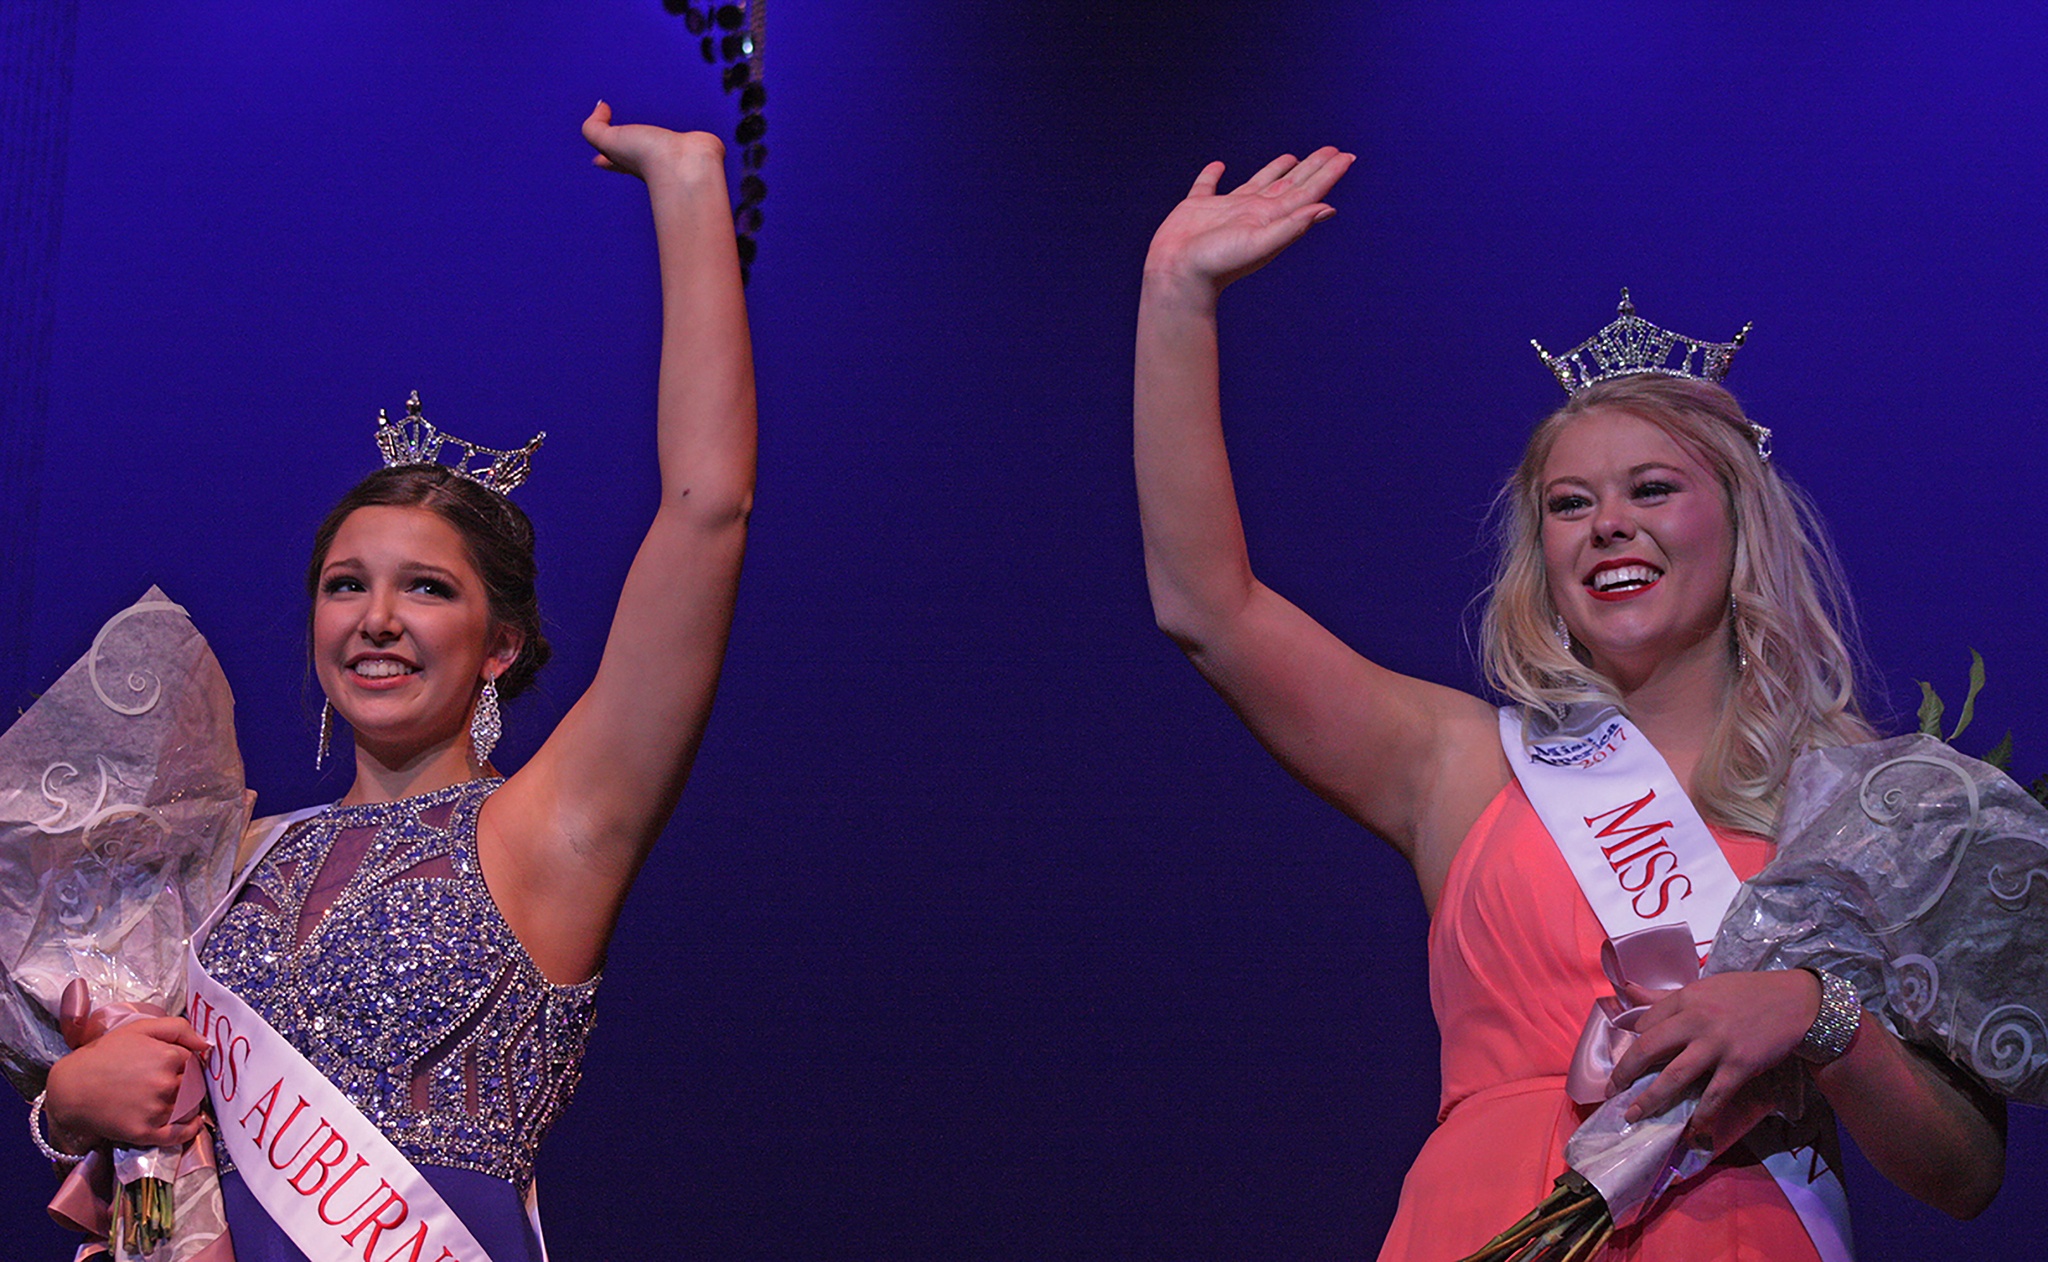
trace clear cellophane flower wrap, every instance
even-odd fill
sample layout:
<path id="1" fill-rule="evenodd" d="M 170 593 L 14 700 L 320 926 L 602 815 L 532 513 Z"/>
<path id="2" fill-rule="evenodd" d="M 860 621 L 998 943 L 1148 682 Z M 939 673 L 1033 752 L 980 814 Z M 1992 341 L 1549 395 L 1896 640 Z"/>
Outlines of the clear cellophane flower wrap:
<path id="1" fill-rule="evenodd" d="M 1814 967 L 1855 983 L 1862 1003 L 1899 1037 L 1947 1058 L 2001 1096 L 2026 1104 L 2048 1105 L 2048 891 L 2035 887 L 2048 879 L 2048 810 L 2004 773 L 1925 735 L 1807 754 L 1795 764 L 1775 859 L 1741 891 L 1719 930 L 1707 972 Z"/>
<path id="2" fill-rule="evenodd" d="M 1854 983 L 1862 1004 L 1899 1038 L 1944 1058 L 2010 1101 L 2048 1105 L 2048 841 L 2048 810 L 2004 773 L 1929 736 L 1918 735 L 1804 754 L 1793 767 L 1773 860 L 1741 889 L 1718 930 L 1706 973 L 1813 967 Z M 1652 1080 L 1648 1075 L 1600 1106 L 1566 1144 L 1568 1173 L 1541 1207 L 1471 1258 L 1588 1256 L 1605 1233 L 1653 1212 L 1663 1192 L 1699 1172 L 1756 1123 L 1785 1131 L 1780 1143 L 1828 1142 L 1827 1114 L 1807 1076 L 1789 1062 L 1730 1107 L 1741 1112 L 1716 1124 L 1717 1148 L 1700 1148 L 1687 1133 L 1698 1090 L 1657 1115 L 1626 1123 L 1622 1113 Z M 1499 1254 L 1498 1247 L 1523 1248 L 1547 1237 L 1556 1245 L 1550 1252 Z"/>
<path id="3" fill-rule="evenodd" d="M 41 1091 L 50 1065 L 68 1050 L 65 1033 L 84 1040 L 135 1016 L 182 1012 L 186 941 L 225 892 L 251 806 L 233 733 L 232 694 L 214 656 L 181 608 L 153 589 L 102 627 L 91 648 L 0 737 L 0 962 L 9 984 L 0 992 L 0 1067 L 26 1099 Z M 209 1135 L 185 1149 L 97 1152 L 75 1171 L 52 1211 L 82 1227 L 107 1229 L 115 1257 L 180 1262 L 229 1257 Z M 114 1192 L 112 1209 L 90 1207 L 85 1187 Z M 201 1069 L 195 1059 L 186 1066 L 189 1100 Z"/>

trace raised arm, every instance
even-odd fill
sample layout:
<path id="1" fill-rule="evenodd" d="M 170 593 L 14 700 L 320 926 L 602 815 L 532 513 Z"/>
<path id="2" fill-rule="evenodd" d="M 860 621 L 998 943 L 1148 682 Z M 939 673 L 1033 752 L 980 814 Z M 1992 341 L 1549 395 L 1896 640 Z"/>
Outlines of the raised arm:
<path id="1" fill-rule="evenodd" d="M 1156 619 L 1278 760 L 1312 789 L 1395 845 L 1412 860 L 1431 908 L 1457 841 L 1508 776 L 1491 708 L 1472 696 L 1387 671 L 1363 658 L 1253 576 L 1226 454 L 1219 400 L 1216 308 L 1223 288 L 1263 266 L 1334 210 L 1321 200 L 1354 160 L 1328 147 L 1302 160 L 1278 158 L 1230 193 L 1218 194 L 1222 163 L 1211 163 L 1155 235 L 1146 262 L 1138 322 L 1135 382 L 1135 458 L 1148 581 Z"/>
<path id="2" fill-rule="evenodd" d="M 656 417 L 661 493 L 653 522 L 629 570 L 595 680 L 537 753 L 488 803 L 479 822 L 479 848 L 489 885 L 509 923 L 550 979 L 571 982 L 594 973 L 631 880 L 674 808 L 708 718 L 729 630 L 755 476 L 755 399 L 751 353 L 720 140 L 710 135 L 611 123 L 609 107 L 601 102 L 582 126 L 600 167 L 642 178 L 651 200 L 661 273 L 663 325 Z"/>

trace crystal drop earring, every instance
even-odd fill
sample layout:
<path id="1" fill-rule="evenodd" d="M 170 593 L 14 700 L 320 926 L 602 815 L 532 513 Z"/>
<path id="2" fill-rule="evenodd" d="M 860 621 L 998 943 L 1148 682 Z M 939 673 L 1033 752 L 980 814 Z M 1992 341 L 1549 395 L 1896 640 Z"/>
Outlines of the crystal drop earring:
<path id="1" fill-rule="evenodd" d="M 479 696 L 470 727 L 470 731 L 475 763 L 480 768 L 486 766 L 490 755 L 502 734 L 502 724 L 498 694 L 494 679 L 486 679 Z"/>

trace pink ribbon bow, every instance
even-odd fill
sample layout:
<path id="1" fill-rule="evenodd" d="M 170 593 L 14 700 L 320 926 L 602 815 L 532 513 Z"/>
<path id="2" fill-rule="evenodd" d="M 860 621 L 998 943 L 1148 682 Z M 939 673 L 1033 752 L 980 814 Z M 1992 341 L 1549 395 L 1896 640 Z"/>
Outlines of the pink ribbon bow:
<path id="1" fill-rule="evenodd" d="M 1601 966 L 1615 993 L 1595 999 L 1568 1069 L 1566 1086 L 1570 1100 L 1584 1106 L 1606 1101 L 1614 1068 L 1636 1038 L 1635 1025 L 1648 1005 L 1631 1005 L 1622 995 L 1626 984 L 1658 991 L 1677 989 L 1700 978 L 1699 960 L 1690 928 L 1681 924 L 1652 927 L 1607 940 L 1601 947 Z"/>

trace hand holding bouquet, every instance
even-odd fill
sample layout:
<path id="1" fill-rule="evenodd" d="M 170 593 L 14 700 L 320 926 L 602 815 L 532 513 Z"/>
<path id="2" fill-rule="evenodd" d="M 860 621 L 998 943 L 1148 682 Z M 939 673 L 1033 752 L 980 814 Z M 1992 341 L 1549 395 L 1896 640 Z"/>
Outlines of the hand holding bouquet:
<path id="1" fill-rule="evenodd" d="M 1808 753 L 1793 767 L 1774 860 L 1743 886 L 1719 928 L 1706 968 L 1708 974 L 1808 967 L 1852 982 L 1862 1004 L 1902 1040 L 1948 1059 L 1997 1094 L 2022 1103 L 2048 1105 L 2048 890 L 2035 887 L 2048 881 L 2048 809 L 1994 766 L 1965 756 L 1928 734 Z M 1466 1262 L 1533 1262 L 1590 1257 L 1608 1233 L 1652 1211 L 1663 1191 L 1701 1171 L 1718 1153 L 1688 1143 L 1687 1125 L 1698 1092 L 1655 1115 L 1628 1122 L 1626 1112 L 1652 1081 L 1646 1076 L 1600 1106 L 1566 1144 L 1568 1171 L 1545 1202 Z M 1792 1143 L 1821 1139 L 1809 1078 L 1790 1063 L 1743 1092 L 1744 1122 L 1726 1118 L 1714 1127 L 1717 1138 L 1734 1141 L 1767 1115 L 1771 1126 L 1807 1127 Z"/>
<path id="2" fill-rule="evenodd" d="M 189 935 L 224 893 L 250 808 L 232 728 L 232 695 L 213 655 L 181 609 L 155 589 L 104 625 L 91 648 L 0 739 L 0 963 L 9 984 L 0 991 L 0 1068 L 26 1098 L 40 1094 L 50 1066 L 68 1050 L 67 1033 L 82 1043 L 135 1016 L 179 1012 L 183 1005 L 183 957 Z M 108 1160 L 118 1184 L 112 1240 L 117 1256 L 186 1262 L 223 1243 L 216 1179 L 181 1150 L 116 1150 Z M 204 1081 L 188 1071 L 181 1105 L 196 1110 Z M 66 1188 L 72 1204 L 102 1159 L 96 1155 Z"/>

